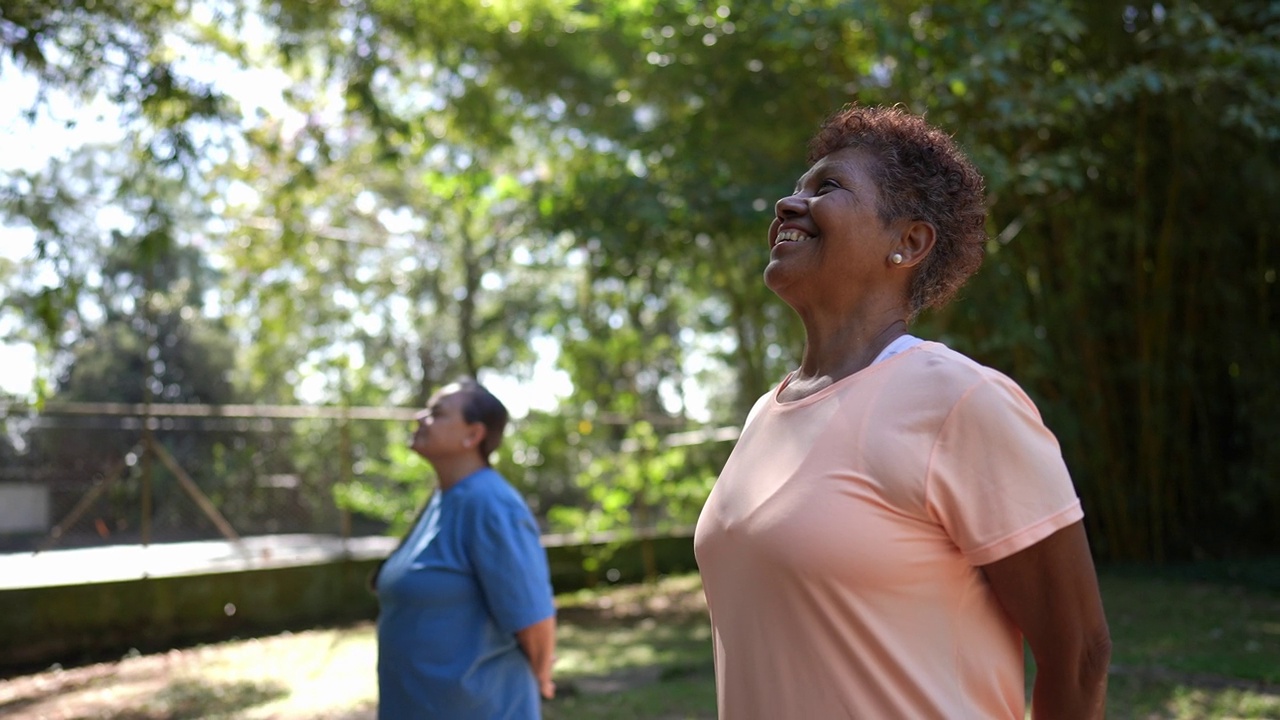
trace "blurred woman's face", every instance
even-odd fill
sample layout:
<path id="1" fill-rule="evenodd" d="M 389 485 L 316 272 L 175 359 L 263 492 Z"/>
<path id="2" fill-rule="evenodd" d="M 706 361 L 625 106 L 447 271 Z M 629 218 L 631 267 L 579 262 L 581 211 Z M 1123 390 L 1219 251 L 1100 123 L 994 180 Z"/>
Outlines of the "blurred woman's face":
<path id="1" fill-rule="evenodd" d="M 798 181 L 794 193 L 779 200 L 769 232 L 770 256 L 764 274 L 765 284 L 792 306 L 842 306 L 885 280 L 890 269 L 889 259 L 897 239 L 893 228 L 884 224 L 876 211 L 879 193 L 870 173 L 872 159 L 865 151 L 845 147 L 818 160 Z"/>
<path id="2" fill-rule="evenodd" d="M 411 449 L 430 462 L 457 453 L 472 453 L 477 452 L 472 424 L 466 421 L 463 410 L 466 399 L 465 393 L 460 392 L 453 386 L 446 386 L 432 396 L 425 409 L 416 415 L 417 427 L 410 444 Z"/>

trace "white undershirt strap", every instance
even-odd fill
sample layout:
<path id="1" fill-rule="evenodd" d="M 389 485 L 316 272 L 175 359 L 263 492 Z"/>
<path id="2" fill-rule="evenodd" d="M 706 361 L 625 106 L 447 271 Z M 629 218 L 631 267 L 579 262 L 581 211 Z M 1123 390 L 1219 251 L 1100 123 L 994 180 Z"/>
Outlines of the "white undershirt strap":
<path id="1" fill-rule="evenodd" d="M 908 334 L 904 334 L 896 339 L 884 348 L 872 362 L 872 365 L 876 364 L 923 342 L 921 338 Z"/>

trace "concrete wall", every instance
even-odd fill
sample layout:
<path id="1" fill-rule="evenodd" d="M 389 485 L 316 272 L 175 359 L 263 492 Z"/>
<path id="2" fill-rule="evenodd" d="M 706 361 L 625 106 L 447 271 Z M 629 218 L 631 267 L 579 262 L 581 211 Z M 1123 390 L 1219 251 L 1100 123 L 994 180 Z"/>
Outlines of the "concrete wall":
<path id="1" fill-rule="evenodd" d="M 367 589 L 367 579 L 378 559 L 339 559 L 315 564 L 122 581 L 0 590 L 0 675 L 45 668 L 57 662 L 65 666 L 118 657 L 134 648 L 145 653 L 190 644 L 372 619 L 377 615 L 376 599 Z M 549 544 L 547 548 L 555 591 L 563 592 L 606 581 L 631 582 L 643 579 L 646 555 L 661 574 L 696 570 L 690 536 L 608 543 Z M 598 568 L 592 572 L 584 571 L 584 563 Z"/>

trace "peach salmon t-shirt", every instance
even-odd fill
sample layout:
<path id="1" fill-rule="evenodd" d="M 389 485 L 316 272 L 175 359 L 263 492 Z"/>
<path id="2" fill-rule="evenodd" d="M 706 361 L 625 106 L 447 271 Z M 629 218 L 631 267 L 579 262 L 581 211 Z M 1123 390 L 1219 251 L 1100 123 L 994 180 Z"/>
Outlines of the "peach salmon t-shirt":
<path id="1" fill-rule="evenodd" d="M 699 518 L 694 543 L 712 622 L 719 715 L 724 720 L 799 720 L 928 718 L 1023 719 L 1025 702 L 1021 635 L 998 604 L 979 568 L 1030 546 L 1083 517 L 1057 442 L 1030 400 L 1011 379 L 935 342 L 924 342 L 800 400 L 780 404 L 776 388 L 757 403 Z"/>

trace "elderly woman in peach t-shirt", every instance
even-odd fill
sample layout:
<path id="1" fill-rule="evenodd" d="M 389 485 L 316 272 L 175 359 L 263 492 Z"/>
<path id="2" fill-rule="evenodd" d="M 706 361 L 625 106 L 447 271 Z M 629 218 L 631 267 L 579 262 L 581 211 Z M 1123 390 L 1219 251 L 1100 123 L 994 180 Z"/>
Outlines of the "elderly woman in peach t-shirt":
<path id="1" fill-rule="evenodd" d="M 908 335 L 908 323 L 924 308 L 944 305 L 981 263 L 986 236 L 983 178 L 948 136 L 901 109 L 849 106 L 827 120 L 811 143 L 810 168 L 776 208 L 764 281 L 799 314 L 807 335 L 801 364 L 756 404 L 699 520 L 694 542 L 712 621 L 719 711 L 722 720 L 868 718 L 1022 718 L 1025 712 L 1023 638 L 1029 643 L 1037 668 L 1031 707 L 1035 718 L 1103 718 L 1110 640 L 1078 500 L 1055 439 L 1028 398 L 1013 380 L 940 344 Z"/>

